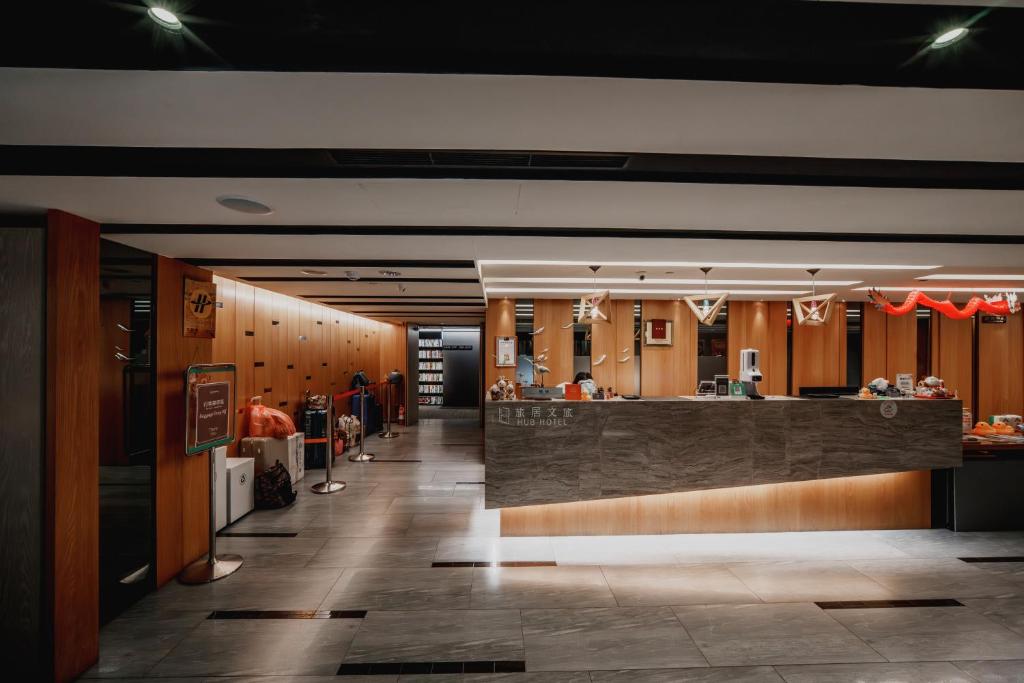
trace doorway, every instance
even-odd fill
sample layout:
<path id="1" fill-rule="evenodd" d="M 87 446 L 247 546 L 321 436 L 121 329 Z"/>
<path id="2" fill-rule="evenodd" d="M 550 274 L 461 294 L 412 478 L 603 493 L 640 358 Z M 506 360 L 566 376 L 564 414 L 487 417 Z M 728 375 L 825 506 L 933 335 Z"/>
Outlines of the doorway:
<path id="1" fill-rule="evenodd" d="M 479 416 L 482 379 L 481 368 L 480 326 L 420 326 L 417 331 L 418 356 L 417 361 L 418 406 L 420 419 L 475 419 Z"/>

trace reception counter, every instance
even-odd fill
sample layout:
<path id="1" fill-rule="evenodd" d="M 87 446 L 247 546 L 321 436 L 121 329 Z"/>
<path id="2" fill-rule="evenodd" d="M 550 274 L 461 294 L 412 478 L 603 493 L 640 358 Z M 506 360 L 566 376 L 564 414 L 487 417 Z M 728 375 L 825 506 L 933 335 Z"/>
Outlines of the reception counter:
<path id="1" fill-rule="evenodd" d="M 485 409 L 486 508 L 501 508 L 503 535 L 529 535 L 925 527 L 930 526 L 930 471 L 961 465 L 961 402 L 914 400 L 789 399 L 747 400 L 677 398 L 634 401 L 528 401 L 488 402 Z"/>

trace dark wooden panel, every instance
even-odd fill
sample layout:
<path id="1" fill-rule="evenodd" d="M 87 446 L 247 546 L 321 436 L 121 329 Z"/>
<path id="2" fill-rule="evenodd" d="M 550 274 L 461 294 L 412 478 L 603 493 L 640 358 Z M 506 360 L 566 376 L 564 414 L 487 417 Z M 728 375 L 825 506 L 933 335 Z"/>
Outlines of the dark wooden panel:
<path id="1" fill-rule="evenodd" d="M 184 372 L 190 364 L 211 362 L 213 354 L 213 340 L 182 337 L 184 277 L 196 280 L 212 281 L 212 274 L 208 271 L 190 266 L 169 258 L 158 257 L 156 269 L 156 445 L 156 519 L 157 581 L 159 586 L 173 579 L 184 566 L 207 551 L 209 491 L 207 458 L 205 454 L 186 457 L 184 443 L 185 398 L 184 389 Z"/>
<path id="2" fill-rule="evenodd" d="M 43 508 L 44 422 L 44 359 L 45 337 L 44 315 L 45 231 L 41 228 L 0 228 L 0 321 L 0 344 L 4 357 L 0 364 L 0 411 L 4 417 L 0 424 L 0 548 L 0 573 L 4 586 L 0 594 L 0 648 L 6 676 L 13 680 L 36 680 L 42 676 L 41 669 L 46 651 L 42 641 L 43 629 L 48 620 L 43 611 L 44 520 L 40 512 Z"/>
<path id="3" fill-rule="evenodd" d="M 99 368 L 99 224 L 59 211 L 51 211 L 48 216 L 47 241 L 47 376 L 46 380 L 47 486 L 47 511 L 50 523 L 48 545 L 52 574 L 53 673 L 56 681 L 71 681 L 98 659 L 99 594 L 99 529 L 98 508 L 99 490 L 98 425 Z"/>

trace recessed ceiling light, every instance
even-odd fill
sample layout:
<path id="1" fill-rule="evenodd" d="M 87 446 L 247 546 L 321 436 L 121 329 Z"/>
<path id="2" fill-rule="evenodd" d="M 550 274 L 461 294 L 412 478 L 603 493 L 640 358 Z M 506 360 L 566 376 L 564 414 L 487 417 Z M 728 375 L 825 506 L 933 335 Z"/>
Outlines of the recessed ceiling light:
<path id="1" fill-rule="evenodd" d="M 300 271 L 303 275 L 318 276 L 322 276 L 327 274 L 327 272 L 320 270 L 304 269 Z"/>
<path id="2" fill-rule="evenodd" d="M 588 266 L 595 265 L 611 267 L 690 267 L 697 268 L 704 267 L 727 268 L 768 269 L 792 269 L 805 271 L 810 268 L 816 268 L 830 270 L 932 270 L 942 267 L 938 265 L 879 264 L 813 263 L 815 264 L 798 263 L 707 262 L 655 261 L 608 261 L 596 263 L 591 261 L 545 260 L 502 260 L 479 260 L 478 263 L 482 266 L 494 265 L 523 266 L 535 265 L 540 266 Z"/>
<path id="3" fill-rule="evenodd" d="M 956 27 L 942 33 L 934 38 L 931 44 L 932 49 L 938 49 L 946 47 L 957 42 L 967 35 L 968 31 L 967 27 Z"/>
<path id="4" fill-rule="evenodd" d="M 1024 275 L 1020 274 L 934 274 L 936 275 L 921 276 L 915 279 L 922 280 L 963 280 L 986 281 L 1020 281 L 1024 280 Z"/>
<path id="5" fill-rule="evenodd" d="M 529 288 L 493 288 L 487 287 L 487 293 L 531 293 L 535 294 L 542 293 L 568 295 L 592 293 L 593 288 L 549 288 L 545 287 Z M 705 294 L 705 289 L 610 289 L 610 294 L 617 295 L 655 294 L 668 295 L 686 295 Z M 710 290 L 710 294 L 718 294 L 727 293 L 731 295 L 769 295 L 790 296 L 807 294 L 810 290 L 802 290 L 798 291 L 790 290 L 758 289 L 727 289 Z"/>
<path id="6" fill-rule="evenodd" d="M 173 12 L 161 7 L 152 7 L 148 9 L 148 14 L 151 19 L 161 27 L 169 30 L 178 31 L 182 29 L 183 25 L 179 18 Z"/>
<path id="7" fill-rule="evenodd" d="M 391 278 L 396 278 L 401 276 L 400 272 L 392 270 L 379 270 L 378 273 L 383 276 Z"/>
<path id="8" fill-rule="evenodd" d="M 261 215 L 268 215 L 273 213 L 273 209 L 262 203 L 245 197 L 225 195 L 216 198 L 217 203 L 226 208 L 236 211 L 248 214 Z"/>
<path id="9" fill-rule="evenodd" d="M 1024 292 L 1024 289 L 1016 288 L 990 287 L 902 287 L 874 286 L 856 288 L 856 291 L 881 290 L 881 291 L 902 292 L 918 291 L 927 292 L 953 292 L 958 293 L 981 292 L 1006 292 L 1019 293 Z"/>

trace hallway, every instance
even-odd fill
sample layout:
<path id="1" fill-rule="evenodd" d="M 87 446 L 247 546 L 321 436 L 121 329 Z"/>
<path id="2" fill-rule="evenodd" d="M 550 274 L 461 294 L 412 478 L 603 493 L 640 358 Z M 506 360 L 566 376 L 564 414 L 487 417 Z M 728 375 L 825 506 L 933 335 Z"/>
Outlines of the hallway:
<path id="1" fill-rule="evenodd" d="M 482 434 L 476 421 L 425 420 L 396 439 L 367 441 L 379 460 L 365 465 L 340 461 L 335 471 L 349 486 L 339 494 L 317 497 L 307 491 L 323 472 L 308 472 L 296 503 L 286 510 L 253 512 L 224 531 L 218 549 L 243 555 L 246 563 L 236 575 L 201 587 L 172 583 L 142 601 L 102 631 L 100 662 L 86 677 L 178 679 L 288 681 L 366 680 L 651 681 L 1018 681 L 1024 653 L 1024 533 L 954 534 L 945 530 L 771 534 L 548 538 L 500 538 L 498 512 L 483 510 Z M 1001 557 L 1005 562 L 963 562 L 960 557 Z M 509 672 L 502 676 L 475 675 L 476 671 Z"/>

